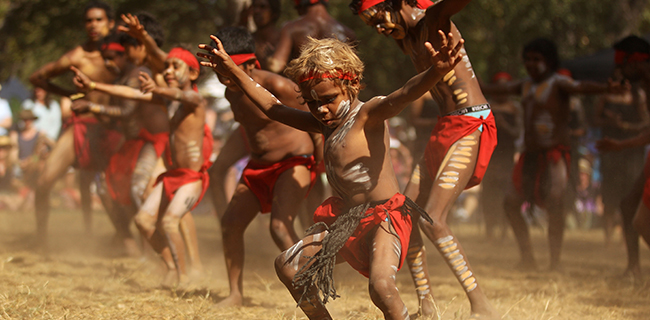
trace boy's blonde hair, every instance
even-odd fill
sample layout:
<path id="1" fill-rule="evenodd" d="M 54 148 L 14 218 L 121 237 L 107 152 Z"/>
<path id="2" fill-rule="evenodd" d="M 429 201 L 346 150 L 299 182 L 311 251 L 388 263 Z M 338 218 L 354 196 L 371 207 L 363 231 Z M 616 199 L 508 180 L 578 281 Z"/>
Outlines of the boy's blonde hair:
<path id="1" fill-rule="evenodd" d="M 312 87 L 324 79 L 328 79 L 334 82 L 338 86 L 346 89 L 351 98 L 357 97 L 361 87 L 360 83 L 362 79 L 362 75 L 364 68 L 363 62 L 358 57 L 354 48 L 348 44 L 336 39 L 329 38 L 323 39 L 316 39 L 309 37 L 306 44 L 301 47 L 301 53 L 299 57 L 291 61 L 285 70 L 285 74 L 300 86 L 305 86 Z"/>

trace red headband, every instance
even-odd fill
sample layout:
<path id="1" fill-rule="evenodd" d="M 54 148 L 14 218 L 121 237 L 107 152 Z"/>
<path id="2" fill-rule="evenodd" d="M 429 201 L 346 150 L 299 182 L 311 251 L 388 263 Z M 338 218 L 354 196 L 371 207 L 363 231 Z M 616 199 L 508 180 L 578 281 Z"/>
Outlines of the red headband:
<path id="1" fill-rule="evenodd" d="M 313 71 L 305 75 L 299 79 L 299 83 L 301 83 L 315 79 L 324 79 L 328 78 L 329 79 L 334 78 L 342 80 L 347 80 L 352 81 L 358 78 L 354 75 L 349 73 L 344 73 L 340 70 L 336 70 L 339 71 L 335 74 L 328 73 L 324 73 L 319 75 L 315 75 Z"/>
<path id="2" fill-rule="evenodd" d="M 622 64 L 627 61 L 628 62 L 641 62 L 646 61 L 650 59 L 650 55 L 645 53 L 636 52 L 628 53 L 624 51 L 619 50 L 615 50 L 615 64 L 620 65 L 618 64 Z"/>
<path id="3" fill-rule="evenodd" d="M 251 54 L 239 54 L 231 55 L 232 60 L 234 61 L 236 65 L 240 65 L 249 61 L 253 59 L 255 59 L 255 65 L 257 69 L 261 69 L 261 66 L 254 53 L 249 53 Z"/>
<path id="4" fill-rule="evenodd" d="M 361 0 L 361 5 L 359 9 L 358 13 L 360 13 L 380 3 L 386 1 L 384 0 Z M 434 3 L 429 0 L 417 0 L 417 4 L 416 7 L 420 9 L 426 9 L 432 5 Z"/>
<path id="5" fill-rule="evenodd" d="M 505 72 L 498 72 L 493 76 L 492 81 L 493 83 L 498 81 L 501 80 L 511 81 L 512 80 L 512 76 L 509 73 Z"/>
<path id="6" fill-rule="evenodd" d="M 197 60 L 191 52 L 185 49 L 178 47 L 174 47 L 169 53 L 167 57 L 167 59 L 173 58 L 177 58 L 181 60 L 186 63 L 189 67 L 193 69 L 198 70 L 200 69 L 198 60 Z"/>
<path id="7" fill-rule="evenodd" d="M 125 52 L 125 48 L 119 43 L 115 42 L 109 42 L 111 43 L 106 43 L 101 46 L 101 51 L 110 50 L 121 52 Z"/>

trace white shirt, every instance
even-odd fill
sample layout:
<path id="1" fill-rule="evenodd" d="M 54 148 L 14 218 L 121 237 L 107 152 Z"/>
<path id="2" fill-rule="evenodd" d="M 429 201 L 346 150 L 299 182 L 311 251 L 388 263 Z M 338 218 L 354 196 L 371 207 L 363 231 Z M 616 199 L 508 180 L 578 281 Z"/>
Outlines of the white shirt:
<path id="1" fill-rule="evenodd" d="M 10 106 L 7 100 L 0 98 L 0 122 L 12 117 L 12 114 Z M 7 135 L 8 133 L 7 129 L 3 127 L 0 127 L 0 135 Z"/>
<path id="2" fill-rule="evenodd" d="M 31 110 L 37 118 L 34 123 L 35 128 L 47 135 L 51 139 L 55 141 L 58 139 L 60 128 L 61 130 L 61 111 L 59 103 L 53 100 L 50 103 L 49 108 L 38 101 L 34 101 L 27 99 L 22 104 L 22 108 L 26 110 Z"/>

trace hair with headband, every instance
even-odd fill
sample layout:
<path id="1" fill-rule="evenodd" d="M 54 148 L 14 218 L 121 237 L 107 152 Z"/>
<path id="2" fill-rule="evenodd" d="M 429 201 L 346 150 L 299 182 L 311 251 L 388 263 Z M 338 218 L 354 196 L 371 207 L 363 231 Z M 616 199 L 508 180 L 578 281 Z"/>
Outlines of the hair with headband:
<path id="1" fill-rule="evenodd" d="M 167 59 L 173 58 L 177 58 L 181 60 L 187 64 L 191 69 L 200 70 L 199 63 L 196 57 L 189 50 L 179 47 L 174 47 L 169 53 L 167 57 Z"/>
<path id="2" fill-rule="evenodd" d="M 353 13 L 353 14 L 357 15 L 368 9 L 377 5 L 381 3 L 384 5 L 384 9 L 394 9 L 396 10 L 400 8 L 402 0 L 353 0 L 349 6 Z M 406 0 L 405 2 L 409 5 L 421 9 L 426 9 L 434 4 L 431 0 Z"/>
<path id="3" fill-rule="evenodd" d="M 644 39 L 634 35 L 631 35 L 627 37 L 614 44 L 615 54 L 615 63 L 618 65 L 622 64 L 626 62 L 639 62 L 646 61 L 650 59 L 650 43 Z"/>
<path id="4" fill-rule="evenodd" d="M 330 5 L 329 4 L 329 0 L 294 0 L 294 4 L 296 8 L 301 8 L 306 7 L 320 3 L 326 6 Z"/>
<path id="5" fill-rule="evenodd" d="M 301 86 L 313 86 L 324 79 L 328 79 L 337 85 L 343 87 L 354 98 L 358 95 L 360 88 L 364 66 L 355 51 L 353 47 L 339 40 L 328 38 L 319 40 L 309 37 L 306 43 L 301 49 L 301 53 L 299 57 L 291 61 L 285 70 L 286 75 Z"/>

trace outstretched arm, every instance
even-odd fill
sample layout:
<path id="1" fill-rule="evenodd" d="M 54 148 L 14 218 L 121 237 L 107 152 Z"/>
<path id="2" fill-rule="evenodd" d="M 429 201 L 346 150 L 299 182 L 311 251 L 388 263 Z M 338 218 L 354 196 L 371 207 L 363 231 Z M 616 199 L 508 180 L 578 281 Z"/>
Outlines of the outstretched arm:
<path id="1" fill-rule="evenodd" d="M 623 140 L 616 140 L 609 138 L 604 138 L 600 140 L 596 143 L 597 148 L 602 152 L 616 151 L 625 149 L 644 146 L 650 143 L 650 130 L 646 130 L 648 131 L 643 132 L 635 137 Z"/>
<path id="2" fill-rule="evenodd" d="M 453 36 L 450 32 L 447 37 L 442 31 L 439 31 L 442 45 L 440 51 L 436 51 L 428 41 L 425 45 L 431 56 L 431 67 L 412 78 L 401 88 L 390 94 L 384 99 L 374 99 L 366 103 L 365 109 L 368 113 L 369 117 L 369 121 L 382 121 L 397 115 L 408 105 L 419 98 L 428 91 L 446 74 L 454 68 L 462 59 L 462 54 L 459 52 L 465 40 L 461 39 L 454 45 Z"/>
<path id="3" fill-rule="evenodd" d="M 49 81 L 52 78 L 62 74 L 69 70 L 70 66 L 72 66 L 72 52 L 68 52 L 56 61 L 48 63 L 35 72 L 29 77 L 29 81 L 36 87 L 39 87 L 49 92 L 63 96 L 69 96 L 75 93 L 74 91 L 68 90 L 54 84 Z"/>
<path id="4" fill-rule="evenodd" d="M 268 57 L 268 61 L 269 70 L 275 73 L 281 73 L 285 68 L 288 62 L 290 57 L 293 44 L 292 43 L 292 35 L 290 29 L 290 25 L 285 25 L 281 30 L 280 36 L 274 52 L 272 56 Z"/>
<path id="5" fill-rule="evenodd" d="M 69 67 L 75 74 L 73 81 L 79 90 L 86 92 L 95 90 L 103 92 L 108 94 L 114 96 L 126 99 L 131 99 L 141 101 L 152 101 L 154 96 L 150 93 L 143 93 L 142 91 L 126 86 L 101 83 L 97 83 L 89 79 L 88 77 L 75 67 Z"/>
<path id="6" fill-rule="evenodd" d="M 144 45 L 148 56 L 149 66 L 154 73 L 161 73 L 165 68 L 164 64 L 167 56 L 167 53 L 160 49 L 153 38 L 151 37 L 140 23 L 138 17 L 129 13 L 125 15 L 121 15 L 122 20 L 126 23 L 126 26 L 118 26 L 118 30 L 126 33 L 134 38 Z"/>
<path id="7" fill-rule="evenodd" d="M 181 102 L 184 108 L 195 108 L 203 103 L 203 99 L 199 93 L 192 90 L 183 90 L 179 88 L 165 87 L 158 86 L 148 73 L 140 72 L 139 76 L 140 84 L 140 91 L 145 94 L 149 93 L 153 94 L 153 98 L 158 99 L 163 98 L 168 100 Z"/>
<path id="8" fill-rule="evenodd" d="M 303 131 L 318 133 L 322 131 L 319 122 L 308 112 L 299 110 L 285 106 L 279 99 L 257 83 L 233 62 L 229 55 L 225 51 L 221 42 L 217 37 L 212 35 L 211 38 L 217 45 L 217 49 L 201 43 L 198 47 L 208 53 L 198 53 L 198 56 L 210 60 L 208 61 L 202 61 L 201 65 L 212 68 L 215 71 L 233 80 L 251 100 L 262 111 L 270 118 Z"/>
<path id="9" fill-rule="evenodd" d="M 560 90 L 567 94 L 587 94 L 610 93 L 623 93 L 629 91 L 630 87 L 629 83 L 623 83 L 615 82 L 610 79 L 608 83 L 604 83 L 591 81 L 575 81 L 570 79 L 566 79 L 561 81 L 558 83 Z"/>

